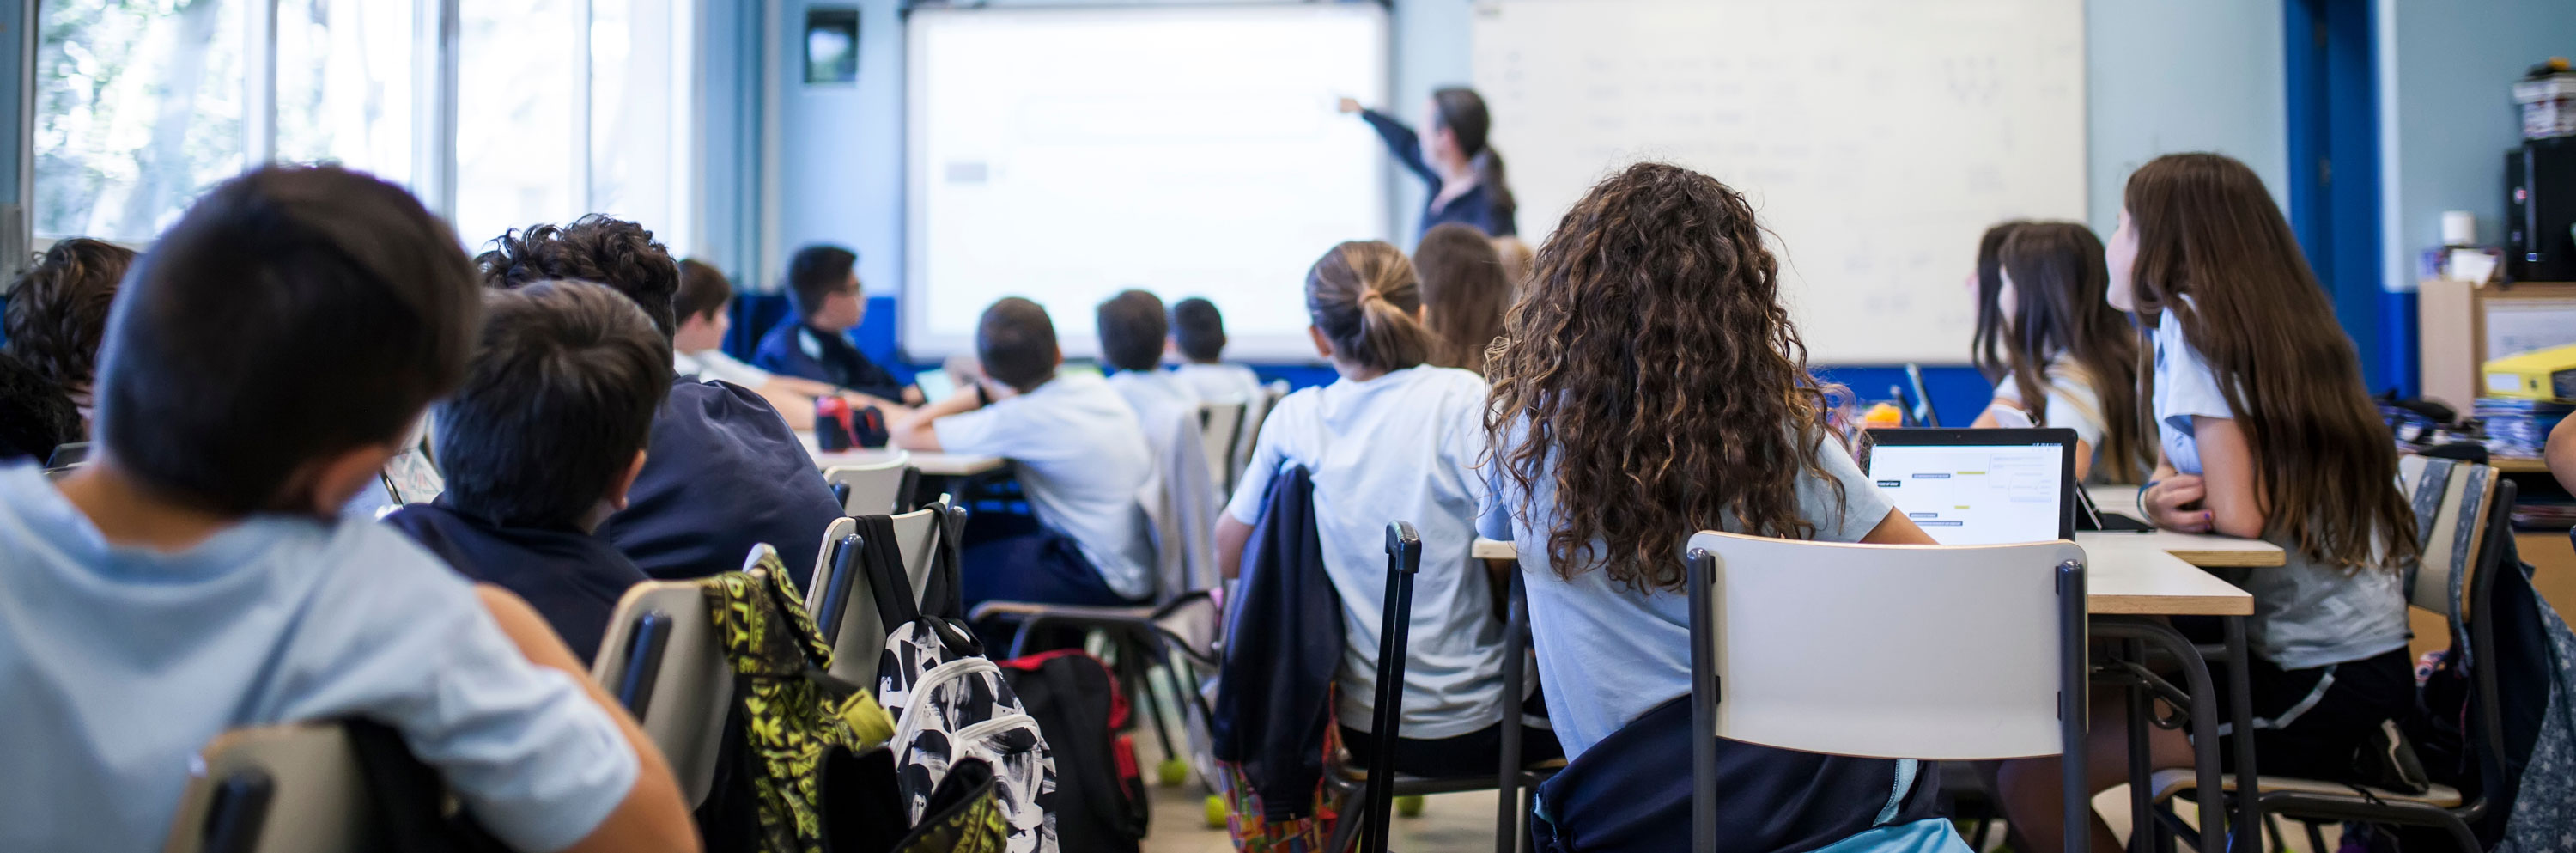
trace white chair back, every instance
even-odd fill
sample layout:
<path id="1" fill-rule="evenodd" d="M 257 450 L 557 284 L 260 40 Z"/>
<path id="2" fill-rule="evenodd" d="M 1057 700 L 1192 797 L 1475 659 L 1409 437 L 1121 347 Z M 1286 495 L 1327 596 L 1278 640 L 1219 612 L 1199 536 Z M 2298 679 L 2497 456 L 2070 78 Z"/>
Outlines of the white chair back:
<path id="1" fill-rule="evenodd" d="M 824 470 L 824 478 L 831 486 L 848 486 L 848 493 L 842 505 L 845 515 L 881 514 L 898 511 L 907 496 L 903 493 L 911 465 L 910 452 L 897 450 L 886 460 L 859 465 L 834 466 Z"/>
<path id="2" fill-rule="evenodd" d="M 701 584 L 693 581 L 649 581 L 630 588 L 620 600 L 593 667 L 593 679 L 612 697 L 624 703 L 669 761 L 688 804 L 702 803 L 710 790 L 731 695 L 733 675 L 715 631 Z"/>
<path id="3" fill-rule="evenodd" d="M 873 685 L 884 645 L 892 626 L 883 624 L 872 589 L 864 576 L 854 574 L 865 569 L 854 558 L 850 563 L 854 575 L 843 580 L 839 574 L 842 537 L 856 531 L 856 520 L 844 518 L 834 525 L 837 535 L 827 535 L 812 582 L 805 592 L 807 605 L 820 627 L 834 624 L 827 605 L 836 585 L 846 582 L 837 629 L 825 629 L 832 634 L 833 659 L 829 675 L 863 685 Z M 915 604 L 920 604 L 936 562 L 937 528 L 948 508 L 945 496 L 939 503 L 911 512 L 893 516 L 898 550 L 902 555 Z"/>
<path id="4" fill-rule="evenodd" d="M 1244 422 L 1250 405 L 1249 401 L 1201 403 L 1198 412 L 1202 443 L 1212 481 L 1219 494 L 1230 496 L 1234 482 L 1242 470 L 1234 463 L 1236 444 L 1244 438 Z"/>
<path id="5" fill-rule="evenodd" d="M 223 851 L 230 853 L 333 853 L 368 850 L 384 840 L 374 820 L 365 777 L 345 727 L 330 723 L 306 723 L 229 731 L 210 742 L 181 797 L 164 853 Z"/>
<path id="6" fill-rule="evenodd" d="M 1987 546 L 1882 546 L 1806 542 L 1702 531 L 1687 546 L 1713 555 L 1712 613 L 1718 689 L 1716 720 L 1719 737 L 1809 752 L 1891 758 L 1986 759 L 2059 754 L 2063 743 L 2058 714 L 2063 630 L 2056 580 L 2060 564 L 2084 562 L 2083 550 L 2070 541 Z"/>

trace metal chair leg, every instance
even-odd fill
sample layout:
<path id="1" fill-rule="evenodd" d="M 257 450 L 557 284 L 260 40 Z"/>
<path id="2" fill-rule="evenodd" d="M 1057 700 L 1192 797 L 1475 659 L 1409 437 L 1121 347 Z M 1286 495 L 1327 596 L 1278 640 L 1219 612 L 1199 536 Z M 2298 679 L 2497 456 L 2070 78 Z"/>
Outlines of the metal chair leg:
<path id="1" fill-rule="evenodd" d="M 2310 853 L 2328 853 L 2319 825 L 2313 821 L 2301 820 L 2307 838 L 2310 845 Z"/>
<path id="2" fill-rule="evenodd" d="M 1351 853 L 1359 842 L 1363 825 L 1369 821 L 1371 789 L 1369 782 L 1362 781 L 1352 786 L 1344 800 L 1330 838 L 1323 850 L 1327 853 Z"/>

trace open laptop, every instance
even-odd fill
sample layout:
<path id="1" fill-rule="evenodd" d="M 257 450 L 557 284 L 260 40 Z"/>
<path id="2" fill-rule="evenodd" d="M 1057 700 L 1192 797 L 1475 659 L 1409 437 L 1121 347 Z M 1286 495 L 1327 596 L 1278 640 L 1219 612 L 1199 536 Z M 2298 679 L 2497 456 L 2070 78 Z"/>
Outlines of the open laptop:
<path id="1" fill-rule="evenodd" d="M 1903 512 L 1937 542 L 1947 545 L 2002 544 L 2073 539 L 2080 491 L 2074 477 L 2076 438 L 2073 430 L 2061 429 L 1883 429 L 1870 431 L 1869 478 Z"/>

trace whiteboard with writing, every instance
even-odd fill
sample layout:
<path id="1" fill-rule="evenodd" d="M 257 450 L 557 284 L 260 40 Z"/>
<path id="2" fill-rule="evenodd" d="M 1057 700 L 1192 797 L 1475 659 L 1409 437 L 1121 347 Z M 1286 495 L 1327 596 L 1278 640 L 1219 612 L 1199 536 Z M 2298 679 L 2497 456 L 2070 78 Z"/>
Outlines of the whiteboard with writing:
<path id="1" fill-rule="evenodd" d="M 1541 239 L 1590 186 L 1629 163 L 1659 159 L 1695 168 L 1744 192 L 1773 236 L 1783 289 L 1814 361 L 1828 364 L 1965 363 L 1974 316 L 1971 276 L 1978 237 L 1993 222 L 2017 218 L 2082 220 L 2086 212 L 2084 33 L 2081 0 L 1480 0 L 1473 24 L 1473 81 L 1495 116 L 1491 144 L 1505 161 L 1526 237 Z"/>

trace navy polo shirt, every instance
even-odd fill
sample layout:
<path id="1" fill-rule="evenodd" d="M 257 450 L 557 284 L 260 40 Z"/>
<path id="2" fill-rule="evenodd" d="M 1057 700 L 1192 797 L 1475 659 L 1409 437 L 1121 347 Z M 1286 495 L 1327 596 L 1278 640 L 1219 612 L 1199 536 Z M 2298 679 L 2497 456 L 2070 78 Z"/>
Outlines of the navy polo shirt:
<path id="1" fill-rule="evenodd" d="M 456 510 L 443 497 L 432 504 L 411 504 L 385 517 L 384 523 L 405 533 L 468 578 L 501 586 L 527 600 L 585 662 L 594 660 L 618 601 L 631 586 L 648 579 L 636 565 L 609 543 L 577 530 L 503 526 Z"/>
<path id="2" fill-rule="evenodd" d="M 625 553 L 647 576 L 665 580 L 692 579 L 740 569 L 754 543 L 772 544 L 800 588 L 809 581 L 824 530 L 843 513 L 808 452 L 774 409 L 753 390 L 677 376 L 653 423 L 645 467 L 629 491 L 629 507 L 611 516 L 595 533 Z"/>

